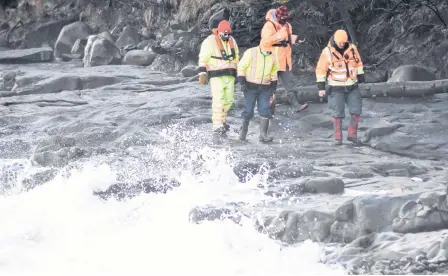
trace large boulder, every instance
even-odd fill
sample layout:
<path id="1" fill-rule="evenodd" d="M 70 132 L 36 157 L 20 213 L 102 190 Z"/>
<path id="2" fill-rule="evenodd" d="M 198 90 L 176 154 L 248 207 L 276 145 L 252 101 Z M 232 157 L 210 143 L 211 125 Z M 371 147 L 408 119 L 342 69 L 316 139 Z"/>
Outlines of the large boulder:
<path id="1" fill-rule="evenodd" d="M 75 43 L 78 39 L 85 39 L 94 32 L 93 31 L 90 26 L 83 22 L 75 22 L 70 24 L 63 27 L 60 33 L 55 44 L 54 51 L 54 56 L 59 58 L 64 54 L 70 54 L 73 47 Z"/>
<path id="2" fill-rule="evenodd" d="M 41 24 L 36 28 L 25 33 L 23 42 L 20 47 L 23 48 L 31 48 L 47 46 L 53 45 L 56 43 L 58 36 L 63 28 L 65 26 L 72 23 L 77 21 L 79 18 L 78 14 L 75 16 L 71 16 L 67 18 L 56 20 Z"/>
<path id="3" fill-rule="evenodd" d="M 397 218 L 394 219 L 393 224 L 393 231 L 401 233 L 411 233 L 435 231 L 448 228 L 448 203 L 446 194 L 430 193 L 424 193 L 416 200 L 411 200 L 405 203 L 401 208 Z"/>
<path id="4" fill-rule="evenodd" d="M 359 237 L 372 233 L 386 232 L 391 231 L 394 220 L 398 215 L 403 205 L 407 202 L 418 198 L 417 194 L 412 195 L 398 196 L 397 197 L 369 195 L 357 197 L 346 202 L 337 208 L 335 212 L 335 221 L 331 227 L 331 240 L 334 242 L 350 242 Z"/>
<path id="5" fill-rule="evenodd" d="M 391 82 L 412 81 L 429 81 L 436 80 L 436 74 L 431 71 L 427 68 L 421 66 L 413 65 L 404 65 L 399 67 L 394 70 L 393 71 L 391 76 L 387 82 Z"/>
<path id="6" fill-rule="evenodd" d="M 122 57 L 120 51 L 109 37 L 105 34 L 101 34 L 99 35 L 92 35 L 88 37 L 87 43 L 85 48 L 83 61 L 84 67 L 89 67 L 105 65 L 114 64 L 120 64 Z"/>
<path id="7" fill-rule="evenodd" d="M 119 48 L 123 48 L 129 45 L 132 45 L 137 46 L 138 44 L 141 40 L 139 32 L 135 28 L 128 26 L 126 26 L 118 37 L 115 44 Z"/>
<path id="8" fill-rule="evenodd" d="M 86 44 L 87 44 L 87 39 L 77 39 L 73 46 L 71 50 L 71 54 L 74 55 L 80 55 L 80 58 L 83 58 Z"/>
<path id="9" fill-rule="evenodd" d="M 132 50 L 128 52 L 127 52 L 125 57 L 123 61 L 125 65 L 133 65 L 148 66 L 153 62 L 156 57 L 155 53 L 151 51 L 137 50 Z"/>
<path id="10" fill-rule="evenodd" d="M 278 216 L 256 216 L 255 223 L 255 228 L 260 232 L 266 234 L 271 238 L 290 244 L 304 241 L 309 239 L 318 242 L 326 242 L 330 237 L 330 230 L 334 220 L 334 215 L 323 212 L 312 210 L 305 211 L 304 213 L 296 213 L 298 212 L 284 210 Z"/>

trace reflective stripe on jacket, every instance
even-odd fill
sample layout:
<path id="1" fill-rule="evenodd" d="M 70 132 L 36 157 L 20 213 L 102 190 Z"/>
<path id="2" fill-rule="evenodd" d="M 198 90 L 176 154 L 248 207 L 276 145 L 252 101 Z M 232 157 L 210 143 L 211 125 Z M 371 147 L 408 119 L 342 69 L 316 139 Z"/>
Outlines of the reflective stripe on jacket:
<path id="1" fill-rule="evenodd" d="M 266 56 L 262 54 L 259 46 L 248 49 L 245 52 L 241 60 L 238 64 L 238 76 L 244 76 L 247 82 L 254 83 L 252 84 L 270 85 L 272 81 L 277 81 L 278 79 L 277 75 L 279 66 L 278 60 L 275 53 L 271 53 Z"/>
<path id="2" fill-rule="evenodd" d="M 316 82 L 323 82 L 327 81 L 327 84 L 331 86 L 349 86 L 357 83 L 357 74 L 364 74 L 363 67 L 363 63 L 356 46 L 351 43 L 342 56 L 330 43 L 323 49 L 316 67 Z"/>
<path id="3" fill-rule="evenodd" d="M 229 41 L 222 41 L 222 39 L 214 34 L 211 34 L 203 41 L 201 47 L 199 55 L 199 67 L 205 68 L 205 69 L 211 76 L 232 75 L 236 75 L 237 66 L 239 59 L 239 50 L 236 42 L 233 37 L 229 37 Z M 231 56 L 232 52 L 230 40 L 232 40 L 232 44 L 234 45 L 234 57 L 227 60 L 223 59 L 223 55 L 222 55 L 217 42 L 217 38 L 222 44 L 223 49 L 227 56 Z"/>

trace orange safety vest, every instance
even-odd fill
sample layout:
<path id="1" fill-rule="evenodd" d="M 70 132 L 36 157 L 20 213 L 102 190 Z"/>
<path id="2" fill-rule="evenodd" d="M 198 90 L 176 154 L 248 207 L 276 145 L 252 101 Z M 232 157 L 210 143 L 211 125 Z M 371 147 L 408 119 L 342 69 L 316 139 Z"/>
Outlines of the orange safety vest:
<path id="1" fill-rule="evenodd" d="M 207 37 L 208 41 L 207 47 L 210 47 L 206 50 L 212 52 L 212 54 L 208 60 L 201 60 L 201 56 L 202 48 L 201 49 L 199 66 L 205 68 L 207 72 L 209 78 L 215 77 L 226 76 L 237 76 L 237 65 L 239 60 L 238 57 L 237 47 L 234 38 L 231 36 L 229 36 L 229 48 L 225 49 L 221 39 L 218 34 L 217 29 L 212 29 L 213 34 Z"/>
<path id="2" fill-rule="evenodd" d="M 343 56 L 329 43 L 327 47 L 322 52 L 316 68 L 316 73 L 317 81 L 327 81 L 328 85 L 333 86 L 349 86 L 357 83 L 357 74 L 364 74 L 362 61 L 356 46 L 350 43 L 349 47 L 345 50 Z"/>
<path id="3" fill-rule="evenodd" d="M 229 43 L 231 51 L 231 54 L 229 55 L 228 56 L 224 48 L 221 40 L 218 33 L 217 29 L 213 29 L 212 31 L 214 35 L 216 43 L 218 47 L 219 53 L 220 51 L 221 56 L 214 56 L 210 57 L 213 58 L 227 61 L 229 60 L 233 60 L 235 57 L 235 47 L 233 41 L 234 41 L 232 36 L 229 36 Z"/>

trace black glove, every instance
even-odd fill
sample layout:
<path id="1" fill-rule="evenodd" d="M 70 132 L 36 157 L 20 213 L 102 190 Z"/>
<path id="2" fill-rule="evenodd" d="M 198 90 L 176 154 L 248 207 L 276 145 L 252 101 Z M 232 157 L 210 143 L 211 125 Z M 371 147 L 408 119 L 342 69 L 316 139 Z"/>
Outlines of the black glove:
<path id="1" fill-rule="evenodd" d="M 365 81 L 365 75 L 363 74 L 359 74 L 361 75 L 357 75 L 358 81 L 358 83 L 364 83 Z"/>
<path id="2" fill-rule="evenodd" d="M 276 93 L 277 83 L 277 81 L 271 81 L 270 88 L 271 92 L 274 94 Z"/>
<path id="3" fill-rule="evenodd" d="M 247 82 L 245 77 L 243 76 L 239 76 L 238 78 L 238 82 L 241 86 L 242 91 L 246 91 L 247 87 Z"/>
<path id="4" fill-rule="evenodd" d="M 324 90 L 325 90 L 325 84 L 327 83 L 323 82 L 318 82 L 316 83 L 319 91 Z"/>

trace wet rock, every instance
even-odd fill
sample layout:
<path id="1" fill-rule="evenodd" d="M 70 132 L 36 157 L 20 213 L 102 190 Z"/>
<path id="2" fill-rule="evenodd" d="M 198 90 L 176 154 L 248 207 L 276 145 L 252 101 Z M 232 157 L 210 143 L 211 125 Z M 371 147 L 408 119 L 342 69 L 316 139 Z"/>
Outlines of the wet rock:
<path id="1" fill-rule="evenodd" d="M 151 46 L 154 45 L 154 41 L 152 40 L 144 40 L 142 41 L 137 45 L 137 49 L 148 51 L 150 51 Z"/>
<path id="2" fill-rule="evenodd" d="M 30 190 L 42 185 L 52 180 L 57 175 L 58 171 L 55 169 L 45 169 L 45 170 L 35 173 L 30 176 L 23 179 L 22 184 L 23 188 L 26 190 Z"/>
<path id="3" fill-rule="evenodd" d="M 185 77 L 191 77 L 197 75 L 198 73 L 196 69 L 196 66 L 192 65 L 188 65 L 183 68 L 182 67 L 181 74 Z"/>
<path id="4" fill-rule="evenodd" d="M 311 210 L 305 212 L 301 214 L 291 211 L 285 211 L 276 216 L 271 216 L 259 217 L 255 222 L 255 226 L 258 231 L 266 234 L 272 238 L 286 243 L 291 244 L 307 240 L 308 239 L 319 242 L 325 241 L 329 237 L 331 224 L 335 221 L 332 215 L 322 212 Z"/>
<path id="5" fill-rule="evenodd" d="M 118 37 L 115 43 L 118 48 L 123 48 L 128 45 L 137 45 L 141 41 L 139 32 L 133 27 L 129 26 L 126 26 L 122 31 Z"/>
<path id="6" fill-rule="evenodd" d="M 3 75 L 3 82 L 2 89 L 6 91 L 11 91 L 15 84 L 17 73 L 15 72 L 8 72 Z"/>
<path id="7" fill-rule="evenodd" d="M 313 210 L 309 210 L 299 216 L 298 223 L 298 236 L 296 240 L 298 242 L 307 240 L 308 239 L 318 242 L 325 242 L 330 235 L 330 230 L 331 226 L 334 222 L 334 216 L 330 214 Z"/>
<path id="8" fill-rule="evenodd" d="M 240 215 L 236 212 L 234 208 L 221 207 L 217 207 L 210 205 L 205 205 L 207 206 L 196 207 L 191 210 L 189 214 L 189 218 L 190 222 L 195 223 L 200 223 L 206 221 L 222 220 L 229 219 L 237 223 L 238 223 L 240 219 Z"/>
<path id="9" fill-rule="evenodd" d="M 80 55 L 81 60 L 84 56 L 84 53 L 87 42 L 87 39 L 77 39 L 73 45 L 72 49 L 71 50 L 71 54 L 76 55 Z"/>
<path id="10" fill-rule="evenodd" d="M 362 142 L 365 143 L 369 142 L 371 139 L 376 137 L 388 135 L 392 133 L 396 130 L 403 126 L 403 124 L 388 124 L 386 125 L 382 125 L 370 127 L 364 134 L 362 138 Z"/>
<path id="11" fill-rule="evenodd" d="M 64 54 L 70 54 L 75 43 L 79 39 L 87 39 L 87 37 L 93 33 L 93 31 L 90 26 L 83 22 L 79 21 L 80 22 L 75 22 L 70 24 L 63 27 L 59 35 L 55 44 L 54 55 L 56 57 L 60 57 Z"/>
<path id="12" fill-rule="evenodd" d="M 371 83 L 386 82 L 388 78 L 387 71 L 385 70 L 377 70 L 373 71 L 367 71 L 365 74 L 365 82 L 367 83 Z"/>
<path id="13" fill-rule="evenodd" d="M 88 37 L 87 44 L 85 48 L 85 52 L 83 60 L 84 67 L 88 67 L 105 65 L 114 64 L 120 64 L 122 56 L 119 49 L 111 42 L 109 38 L 104 38 L 98 35 L 92 35 Z"/>
<path id="14" fill-rule="evenodd" d="M 377 162 L 379 163 L 372 164 L 371 167 L 373 171 L 383 176 L 404 176 L 411 177 L 416 176 L 427 173 L 427 169 L 413 165 L 413 164 L 401 162 L 400 163 L 392 162 Z"/>
<path id="15" fill-rule="evenodd" d="M 81 88 L 79 89 L 94 89 L 100 87 L 114 84 L 119 82 L 123 79 L 122 78 L 111 76 L 101 76 L 92 75 L 90 76 L 86 76 L 80 77 L 81 84 Z"/>
<path id="16" fill-rule="evenodd" d="M 241 161 L 234 166 L 233 171 L 238 178 L 240 182 L 244 183 L 250 180 L 255 174 L 259 173 L 262 168 L 263 168 L 263 164 L 262 163 L 258 163 L 245 161 Z"/>
<path id="17" fill-rule="evenodd" d="M 79 15 L 69 16 L 62 19 L 55 20 L 43 23 L 36 28 L 28 31 L 24 34 L 24 39 L 21 46 L 24 48 L 35 48 L 47 46 L 53 46 L 56 42 L 59 35 L 64 26 L 70 24 L 79 20 Z"/>
<path id="18" fill-rule="evenodd" d="M 318 178 L 312 179 L 301 180 L 300 183 L 292 184 L 285 188 L 285 192 L 289 195 L 293 195 L 297 196 L 306 193 L 319 193 L 338 194 L 344 192 L 344 184 L 343 180 L 339 178 L 327 177 Z"/>
<path id="19" fill-rule="evenodd" d="M 403 205 L 409 200 L 416 199 L 419 195 L 408 195 L 395 197 L 367 195 L 369 196 L 359 196 L 344 203 L 336 209 L 335 214 L 336 222 L 333 224 L 331 229 L 332 241 L 337 242 L 350 242 L 358 237 L 372 233 L 379 233 L 385 231 L 390 231 L 394 220 L 398 215 Z"/>
<path id="20" fill-rule="evenodd" d="M 126 65 L 131 65 L 148 66 L 153 62 L 156 57 L 156 54 L 152 52 L 148 51 L 140 50 L 132 50 L 128 52 L 127 53 L 123 60 Z"/>
<path id="21" fill-rule="evenodd" d="M 172 30 L 178 30 L 182 28 L 182 26 L 179 22 L 179 21 L 175 19 L 171 19 L 173 20 L 170 20 L 169 25 Z"/>
<path id="22" fill-rule="evenodd" d="M 44 62 L 53 61 L 53 49 L 46 47 L 40 48 L 30 48 L 26 49 L 14 50 L 0 51 L 0 63 L 7 63 L 20 64 L 27 63 Z"/>
<path id="23" fill-rule="evenodd" d="M 155 39 L 155 35 L 147 28 L 145 27 L 141 29 L 138 33 L 145 39 Z"/>
<path id="24" fill-rule="evenodd" d="M 393 220 L 393 231 L 401 233 L 413 233 L 425 231 L 435 231 L 447 228 L 448 226 L 448 206 L 447 199 L 445 194 L 429 193 L 424 193 L 416 201 L 409 201 L 401 207 L 398 217 Z"/>
<path id="25" fill-rule="evenodd" d="M 53 93 L 57 93 L 63 91 L 78 90 L 82 88 L 81 82 L 78 76 L 74 75 L 58 75 L 60 76 L 51 77 L 40 81 L 35 84 L 22 88 L 16 89 L 15 92 L 16 94 L 25 95 L 36 94 Z"/>
<path id="26" fill-rule="evenodd" d="M 175 33 L 171 33 L 163 37 L 160 43 L 160 46 L 165 49 L 167 49 L 173 47 L 174 47 L 177 42 L 179 38 L 177 37 Z"/>
<path id="27" fill-rule="evenodd" d="M 436 78 L 435 74 L 428 69 L 424 67 L 415 65 L 404 65 L 394 69 L 390 78 L 389 78 L 387 82 L 413 81 L 429 81 L 436 80 Z"/>
<path id="28" fill-rule="evenodd" d="M 269 173 L 269 178 L 273 180 L 275 179 L 278 180 L 286 179 L 291 178 L 297 178 L 303 176 L 311 176 L 314 169 L 310 164 L 303 162 L 299 163 L 291 162 L 278 162 L 278 163 L 275 168 L 271 169 Z"/>
<path id="29" fill-rule="evenodd" d="M 141 194 L 158 193 L 166 193 L 176 187 L 180 187 L 180 183 L 177 180 L 166 177 L 161 177 L 159 178 L 149 178 L 139 181 L 135 183 L 117 183 L 113 184 L 104 191 L 94 191 L 93 194 L 105 200 L 106 200 L 112 197 L 118 200 L 120 200 L 132 198 Z"/>
<path id="30" fill-rule="evenodd" d="M 68 164 L 69 161 L 73 161 L 83 157 L 88 157 L 89 153 L 86 149 L 82 149 L 78 147 L 73 147 L 69 148 L 62 148 L 57 151 L 47 151 L 39 153 L 34 154 L 32 158 L 33 164 L 37 164 L 42 166 L 49 167 L 51 166 L 60 167 Z"/>

